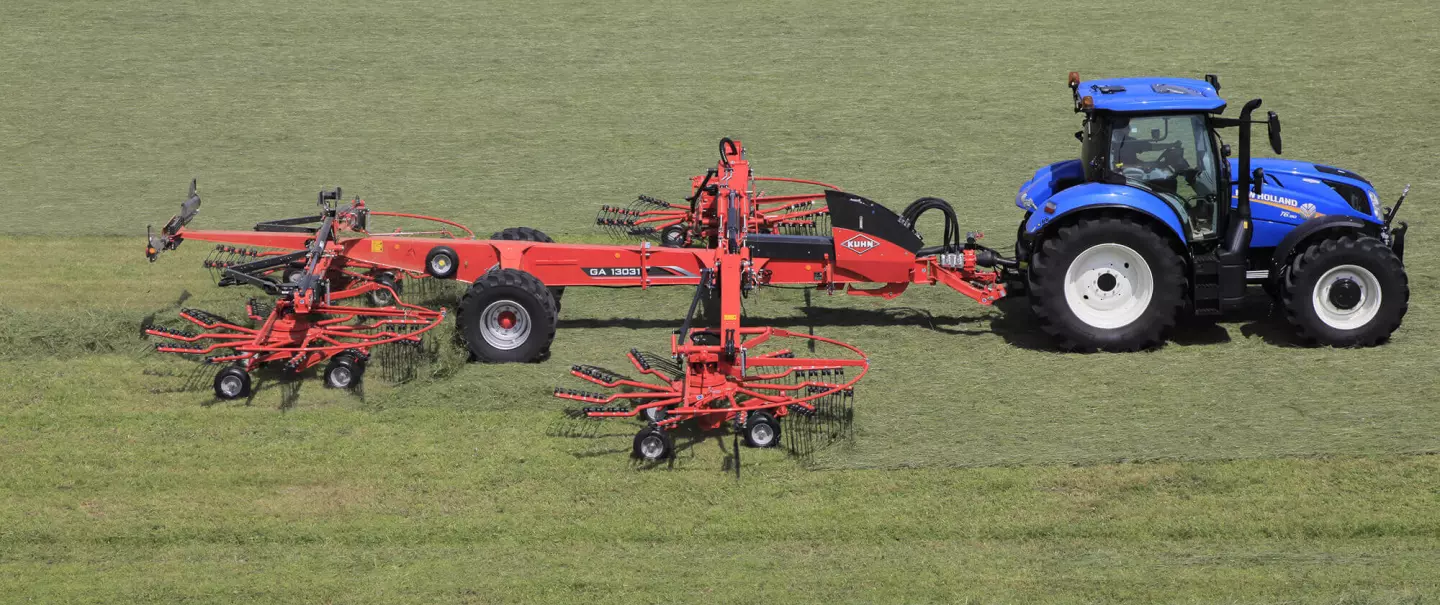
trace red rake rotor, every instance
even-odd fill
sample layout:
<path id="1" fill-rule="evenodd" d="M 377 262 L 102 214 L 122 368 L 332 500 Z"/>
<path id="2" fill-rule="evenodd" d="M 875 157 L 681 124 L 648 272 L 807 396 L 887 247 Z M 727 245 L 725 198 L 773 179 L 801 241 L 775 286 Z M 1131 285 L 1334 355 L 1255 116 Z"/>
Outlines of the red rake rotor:
<path id="1" fill-rule="evenodd" d="M 668 457 L 674 448 L 665 431 L 691 420 L 701 430 L 714 430 L 732 422 L 751 446 L 770 447 L 779 444 L 781 418 L 796 414 L 810 417 L 822 409 L 852 402 L 854 385 L 869 370 L 865 354 L 854 346 L 831 339 L 770 327 L 738 328 L 739 348 L 728 352 L 713 330 L 696 329 L 689 331 L 689 344 L 678 334 L 672 337 L 672 356 L 664 357 L 632 349 L 626 357 L 645 380 L 639 380 L 599 367 L 582 365 L 572 366 L 571 375 L 601 387 L 621 390 L 610 394 L 556 388 L 555 397 L 591 404 L 580 411 L 588 417 L 601 418 L 645 416 L 652 423 L 636 437 L 635 456 L 650 460 Z M 774 348 L 783 340 L 838 347 L 845 357 L 827 358 L 800 358 L 791 347 Z"/>
<path id="2" fill-rule="evenodd" d="M 418 345 L 422 335 L 443 322 L 446 310 L 435 311 L 397 301 L 395 306 L 375 308 L 321 304 L 312 306 L 309 312 L 297 312 L 290 301 L 282 299 L 266 310 L 253 300 L 247 306 L 247 315 L 259 326 L 250 327 L 198 309 L 182 309 L 180 316 L 205 331 L 199 333 L 150 326 L 145 333 L 175 342 L 156 344 L 156 351 L 192 355 L 206 355 L 206 361 L 214 364 L 235 363 L 248 372 L 266 364 L 280 362 L 288 373 L 297 373 L 343 354 L 354 356 L 359 363 L 368 359 L 370 350 L 379 345 L 396 343 Z"/>
<path id="3" fill-rule="evenodd" d="M 738 142 L 731 141 L 728 145 L 722 141 L 721 151 L 722 157 L 717 167 L 700 176 L 692 177 L 692 195 L 685 199 L 686 204 L 677 204 L 642 194 L 627 207 L 603 205 L 596 217 L 596 224 L 616 236 L 658 240 L 664 245 L 676 247 L 687 246 L 697 241 L 713 247 L 718 235 L 722 221 L 719 210 L 722 205 L 718 187 L 711 183 L 727 174 L 732 162 L 743 156 Z M 743 220 L 751 232 L 802 235 L 829 235 L 829 210 L 824 202 L 826 190 L 844 191 L 837 186 L 818 181 L 783 177 L 752 176 L 744 187 L 735 187 L 731 190 L 743 190 L 749 199 L 749 215 Z M 823 191 L 803 193 L 770 195 L 755 188 L 758 182 L 785 183 L 820 187 Z"/>

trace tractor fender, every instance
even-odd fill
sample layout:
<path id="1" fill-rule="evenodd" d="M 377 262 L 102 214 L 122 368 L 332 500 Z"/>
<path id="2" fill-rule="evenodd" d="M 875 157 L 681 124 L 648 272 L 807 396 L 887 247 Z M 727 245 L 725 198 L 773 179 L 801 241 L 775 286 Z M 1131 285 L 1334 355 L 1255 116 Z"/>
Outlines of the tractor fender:
<path id="1" fill-rule="evenodd" d="M 1352 216 L 1338 215 L 1326 215 L 1306 220 L 1284 236 L 1277 245 L 1272 255 L 1268 280 L 1272 286 L 1278 283 L 1280 272 L 1287 264 L 1291 256 L 1301 244 L 1315 236 L 1324 233 L 1357 232 L 1369 234 L 1375 234 L 1377 230 L 1376 225 Z"/>
<path id="2" fill-rule="evenodd" d="M 1044 206 L 1031 213 L 1023 225 L 1023 233 L 1032 238 L 1060 219 L 1082 212 L 1104 209 L 1119 209 L 1143 214 L 1168 227 L 1171 235 L 1177 239 L 1183 248 L 1187 243 L 1187 232 L 1180 216 L 1173 206 L 1151 193 L 1133 187 L 1102 183 L 1088 183 L 1060 191 L 1045 202 Z"/>

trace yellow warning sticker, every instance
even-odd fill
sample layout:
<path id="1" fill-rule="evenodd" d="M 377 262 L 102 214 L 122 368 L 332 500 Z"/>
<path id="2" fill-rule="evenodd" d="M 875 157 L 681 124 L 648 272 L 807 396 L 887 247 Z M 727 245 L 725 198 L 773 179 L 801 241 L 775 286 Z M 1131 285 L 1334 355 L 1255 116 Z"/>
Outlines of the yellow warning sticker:
<path id="1" fill-rule="evenodd" d="M 372 253 L 379 253 L 383 252 L 384 247 L 382 241 L 378 240 L 374 240 L 371 245 Z"/>
<path id="2" fill-rule="evenodd" d="M 722 317 L 726 321 L 738 321 L 738 315 L 734 314 L 727 314 Z"/>

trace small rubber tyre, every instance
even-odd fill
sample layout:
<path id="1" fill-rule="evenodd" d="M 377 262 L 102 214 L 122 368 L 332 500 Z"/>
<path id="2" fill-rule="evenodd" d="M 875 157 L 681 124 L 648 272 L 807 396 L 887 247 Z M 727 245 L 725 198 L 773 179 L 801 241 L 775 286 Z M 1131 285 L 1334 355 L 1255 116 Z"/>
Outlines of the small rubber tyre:
<path id="1" fill-rule="evenodd" d="M 299 279 L 303 276 L 305 272 L 303 268 L 287 268 L 282 273 L 282 283 L 289 284 L 293 284 L 298 283 Z"/>
<path id="2" fill-rule="evenodd" d="M 233 400 L 250 396 L 252 383 L 249 373 L 243 368 L 237 365 L 231 365 L 220 370 L 214 378 L 213 386 L 216 397 L 223 400 Z"/>
<path id="3" fill-rule="evenodd" d="M 386 307 L 395 305 L 397 295 L 403 293 L 403 284 L 395 278 L 395 274 L 388 272 L 382 272 L 374 275 L 374 279 L 376 283 L 390 288 L 393 292 L 382 289 L 372 291 L 367 294 L 369 302 L 376 307 Z"/>
<path id="4" fill-rule="evenodd" d="M 769 412 L 758 411 L 748 413 L 746 422 L 743 428 L 744 441 L 748 447 L 759 448 L 768 448 L 777 446 L 780 442 L 781 431 L 779 423 Z"/>
<path id="5" fill-rule="evenodd" d="M 1292 264 L 1282 291 L 1282 303 L 1287 319 L 1305 341 L 1335 347 L 1367 347 L 1382 343 L 1399 327 L 1408 309 L 1408 278 L 1401 261 L 1388 246 L 1375 237 L 1349 235 L 1321 240 L 1307 247 Z"/>
<path id="6" fill-rule="evenodd" d="M 429 251 L 425 260 L 425 266 L 427 273 L 436 278 L 447 279 L 453 277 L 458 269 L 458 257 L 453 249 L 446 246 L 437 246 Z"/>
<path id="7" fill-rule="evenodd" d="M 633 441 L 632 454 L 634 458 L 646 461 L 655 461 L 667 459 L 673 456 L 674 450 L 673 441 L 665 431 L 653 426 L 648 426 L 638 432 Z"/>
<path id="8" fill-rule="evenodd" d="M 653 407 L 651 408 L 647 408 L 641 412 L 643 418 L 652 423 L 659 422 L 668 417 L 668 411 L 666 407 Z"/>
<path id="9" fill-rule="evenodd" d="M 456 315 L 457 326 L 471 354 L 479 361 L 495 363 L 516 362 L 532 362 L 541 360 L 555 337 L 557 311 L 551 294 L 540 280 L 527 272 L 515 269 L 497 269 L 480 276 L 460 299 Z"/>
<path id="10" fill-rule="evenodd" d="M 504 229 L 491 235 L 490 239 L 497 240 L 522 241 L 528 241 L 544 243 L 554 243 L 553 239 L 541 231 L 536 229 L 525 227 L 513 227 Z M 548 287 L 552 295 L 558 313 L 562 305 L 562 297 L 565 291 L 565 286 Z"/>
<path id="11" fill-rule="evenodd" d="M 364 371 L 364 363 L 351 354 L 347 353 L 341 353 L 330 360 L 323 373 L 324 385 L 329 388 L 340 389 L 351 389 L 359 384 Z"/>
<path id="12" fill-rule="evenodd" d="M 660 245 L 666 247 L 678 248 L 685 247 L 686 243 L 686 229 L 679 226 L 672 226 L 661 231 L 660 236 Z"/>
<path id="13" fill-rule="evenodd" d="M 1063 226 L 1035 249 L 1031 259 L 1029 302 L 1042 328 L 1064 351 L 1132 351 L 1158 346 L 1175 323 L 1185 300 L 1186 274 L 1182 256 L 1154 229 L 1128 217 L 1098 216 Z"/>

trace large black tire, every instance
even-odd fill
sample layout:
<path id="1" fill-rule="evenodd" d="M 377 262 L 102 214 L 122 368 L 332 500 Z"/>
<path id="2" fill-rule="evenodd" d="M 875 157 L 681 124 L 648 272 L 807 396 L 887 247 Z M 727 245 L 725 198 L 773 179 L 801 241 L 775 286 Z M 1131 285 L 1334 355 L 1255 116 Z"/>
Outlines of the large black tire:
<path id="1" fill-rule="evenodd" d="M 526 227 L 513 227 L 504 229 L 491 235 L 490 239 L 495 240 L 526 241 L 548 243 L 554 243 L 554 240 L 540 230 Z M 565 291 L 565 286 L 549 287 L 555 303 L 557 314 L 562 305 L 562 296 Z"/>
<path id="2" fill-rule="evenodd" d="M 527 272 L 515 269 L 497 269 L 481 275 L 461 298 L 456 311 L 457 326 L 471 354 L 479 361 L 496 363 L 513 362 L 534 362 L 542 359 L 553 341 L 556 329 L 556 308 L 553 297 L 540 280 Z"/>
<path id="3" fill-rule="evenodd" d="M 1281 294 L 1281 302 L 1287 318 L 1305 341 L 1336 347 L 1367 347 L 1382 343 L 1399 327 L 1408 309 L 1408 279 L 1401 261 L 1391 249 L 1374 237 L 1349 235 L 1317 241 L 1297 255 L 1287 271 Z M 1378 286 L 1378 303 L 1374 298 Z"/>
<path id="4" fill-rule="evenodd" d="M 1060 348 L 1072 351 L 1132 351 L 1158 346 L 1174 325 L 1185 300 L 1185 265 L 1180 255 L 1163 236 L 1147 225 L 1127 217 L 1101 216 L 1079 220 L 1062 227 L 1034 250 L 1030 266 L 1029 301 L 1042 329 L 1053 338 Z M 1144 282 L 1138 275 L 1148 271 L 1151 285 L 1148 299 L 1133 318 L 1114 325 L 1102 325 L 1103 319 L 1084 320 L 1076 313 L 1067 297 L 1066 285 L 1067 273 L 1082 255 L 1108 250 L 1137 256 L 1145 265 L 1132 268 L 1131 264 L 1118 262 L 1111 268 L 1102 267 L 1080 274 L 1098 276 L 1089 286 L 1096 288 L 1097 300 L 1112 293 L 1122 297 L 1134 285 Z M 1091 300 L 1084 279 L 1077 279 L 1077 303 L 1083 307 Z M 1087 256 L 1086 267 L 1091 259 L 1105 256 Z"/>

